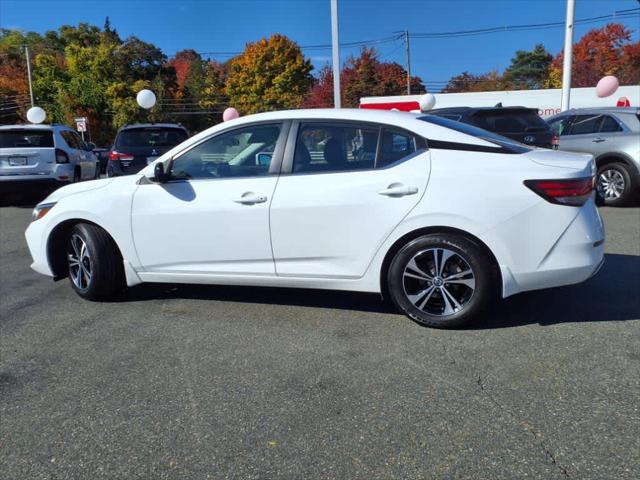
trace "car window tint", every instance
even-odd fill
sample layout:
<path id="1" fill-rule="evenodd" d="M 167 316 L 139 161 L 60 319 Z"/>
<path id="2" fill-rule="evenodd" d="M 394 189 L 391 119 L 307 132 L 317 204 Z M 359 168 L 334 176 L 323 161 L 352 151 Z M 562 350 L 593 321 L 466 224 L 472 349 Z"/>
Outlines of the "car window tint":
<path id="1" fill-rule="evenodd" d="M 566 130 L 569 123 L 569 119 L 572 117 L 566 116 L 558 118 L 548 122 L 550 127 L 551 127 L 552 131 L 555 135 L 559 135 L 561 136 L 566 134 L 567 132 Z"/>
<path id="2" fill-rule="evenodd" d="M 412 154 L 416 151 L 416 144 L 414 136 L 407 133 L 397 131 L 385 128 L 383 130 L 380 151 L 380 156 L 378 162 L 378 166 L 384 166 L 404 158 Z"/>
<path id="3" fill-rule="evenodd" d="M 600 128 L 600 132 L 606 133 L 617 132 L 622 131 L 622 129 L 617 121 L 612 117 L 608 115 L 604 115 L 602 121 Z"/>
<path id="4" fill-rule="evenodd" d="M 259 176 L 268 174 L 271 161 L 281 129 L 281 124 L 261 124 L 242 128 L 217 135 L 196 146 L 174 160 L 171 173 L 178 178 L 208 179 L 213 178 Z"/>
<path id="5" fill-rule="evenodd" d="M 547 129 L 546 123 L 535 113 L 531 111 L 522 110 L 514 111 L 493 111 L 479 112 L 473 116 L 476 125 L 482 128 L 499 133 L 511 133 L 541 131 Z"/>
<path id="6" fill-rule="evenodd" d="M 602 120 L 602 115 L 577 115 L 575 116 L 568 134 L 572 135 L 583 134 L 588 134 L 595 133 L 599 131 L 600 123 Z"/>
<path id="7" fill-rule="evenodd" d="M 125 147 L 129 146 L 134 147 L 172 147 L 181 143 L 189 137 L 184 130 L 176 128 L 129 128 L 121 131 L 117 138 L 116 147 Z"/>
<path id="8" fill-rule="evenodd" d="M 295 147 L 293 171 L 298 173 L 342 171 L 369 169 L 374 168 L 379 128 L 375 127 L 352 125 L 302 123 L 300 127 Z"/>
<path id="9" fill-rule="evenodd" d="M 70 148 L 76 149 L 80 148 L 79 144 L 76 138 L 71 131 L 66 130 L 61 132 L 61 135 L 67 144 Z"/>
<path id="10" fill-rule="evenodd" d="M 47 130 L 19 129 L 13 129 L 9 130 L 0 130 L 0 148 L 49 148 L 54 146 L 52 132 Z"/>

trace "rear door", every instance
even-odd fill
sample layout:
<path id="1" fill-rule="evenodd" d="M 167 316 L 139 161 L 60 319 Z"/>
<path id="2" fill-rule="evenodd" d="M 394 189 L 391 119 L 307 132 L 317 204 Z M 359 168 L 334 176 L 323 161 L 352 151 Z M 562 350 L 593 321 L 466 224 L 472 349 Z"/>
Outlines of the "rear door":
<path id="1" fill-rule="evenodd" d="M 270 220 L 273 252 L 278 276 L 343 278 L 357 278 L 363 276 L 375 253 L 385 239 L 417 203 L 425 191 L 430 169 L 430 158 L 423 139 L 407 131 L 370 124 L 354 122 L 309 122 L 295 123 L 289 135 L 282 174 L 279 179 L 270 210 Z"/>
<path id="2" fill-rule="evenodd" d="M 17 127 L 9 129 L 0 129 L 0 175 L 5 176 L 30 175 L 46 175 L 51 174 L 55 165 L 55 153 L 53 137 L 52 129 L 21 128 Z"/>

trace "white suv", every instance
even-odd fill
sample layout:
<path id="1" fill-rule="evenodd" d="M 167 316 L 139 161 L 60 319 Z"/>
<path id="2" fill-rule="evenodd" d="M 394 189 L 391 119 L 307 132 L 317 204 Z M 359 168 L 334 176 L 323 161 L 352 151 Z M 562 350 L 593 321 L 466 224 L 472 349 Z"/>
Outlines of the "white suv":
<path id="1" fill-rule="evenodd" d="M 55 125 L 10 125 L 0 126 L 0 191 L 4 193 L 12 189 L 21 191 L 32 186 L 45 190 L 49 187 L 88 179 L 99 178 L 99 161 L 88 144 L 84 142 L 76 132 L 67 126 Z"/>

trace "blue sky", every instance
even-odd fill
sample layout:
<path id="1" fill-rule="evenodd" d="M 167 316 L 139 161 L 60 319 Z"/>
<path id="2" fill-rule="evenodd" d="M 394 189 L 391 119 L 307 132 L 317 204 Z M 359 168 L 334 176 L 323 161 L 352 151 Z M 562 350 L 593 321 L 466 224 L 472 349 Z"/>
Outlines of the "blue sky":
<path id="1" fill-rule="evenodd" d="M 55 29 L 64 24 L 87 22 L 102 26 L 107 15 L 121 36 L 133 35 L 160 46 L 168 56 L 181 49 L 190 48 L 203 52 L 228 52 L 241 51 L 245 43 L 277 32 L 285 34 L 303 46 L 331 43 L 329 0 L 86 0 L 0 0 L 0 27 L 40 32 Z M 339 0 L 341 43 L 387 37 L 407 28 L 410 33 L 453 31 L 509 25 L 563 21 L 565 14 L 566 0 Z M 489 35 L 439 39 L 414 39 L 411 43 L 413 73 L 422 77 L 426 83 L 444 81 L 465 70 L 477 73 L 506 68 L 516 49 L 530 49 L 537 43 L 543 43 L 554 55 L 562 48 L 564 31 L 562 27 L 545 30 L 508 32 Z M 638 0 L 576 0 L 576 19 L 610 14 L 615 11 L 640 7 Z M 403 41 L 398 40 L 378 45 L 382 59 L 406 63 Z M 304 51 L 318 68 L 330 60 L 330 50 L 309 50 Z M 621 20 L 634 31 L 634 40 L 639 38 L 640 23 L 638 17 Z M 590 29 L 604 24 L 576 26 L 575 40 Z M 341 50 L 342 60 L 349 54 L 358 52 L 357 48 Z M 229 57 L 217 54 L 219 61 Z"/>

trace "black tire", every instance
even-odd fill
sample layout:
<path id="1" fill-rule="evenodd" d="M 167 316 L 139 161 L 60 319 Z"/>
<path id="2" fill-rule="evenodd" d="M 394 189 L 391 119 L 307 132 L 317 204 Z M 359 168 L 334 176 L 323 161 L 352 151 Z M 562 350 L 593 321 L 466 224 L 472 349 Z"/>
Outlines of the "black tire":
<path id="1" fill-rule="evenodd" d="M 106 176 L 109 178 L 111 178 L 116 176 L 114 169 L 112 165 L 108 165 L 106 168 Z"/>
<path id="2" fill-rule="evenodd" d="M 607 206 L 617 207 L 627 205 L 632 202 L 633 192 L 632 178 L 627 166 L 618 162 L 606 164 L 598 168 L 598 171 L 596 180 L 598 203 Z M 613 189 L 621 194 L 616 198 L 614 192 L 610 189 L 608 197 L 606 187 L 610 180 L 617 180 Z"/>
<path id="3" fill-rule="evenodd" d="M 66 243 L 67 262 L 69 271 L 69 277 L 71 285 L 78 295 L 89 300 L 108 300 L 116 298 L 125 288 L 125 279 L 122 259 L 112 238 L 101 228 L 93 224 L 79 223 L 72 228 Z M 75 266 L 74 258 L 81 258 L 85 275 L 78 271 L 79 266 Z M 87 255 L 83 255 L 81 245 L 78 238 L 84 243 Z M 78 282 L 78 273 L 83 278 Z"/>
<path id="4" fill-rule="evenodd" d="M 393 302 L 399 310 L 421 325 L 439 328 L 451 328 L 471 324 L 496 299 L 499 286 L 499 275 L 497 267 L 489 254 L 475 243 L 460 235 L 446 233 L 425 235 L 413 240 L 399 250 L 391 261 L 387 275 L 387 288 Z M 414 270 L 405 271 L 413 259 L 422 272 L 431 276 L 431 280 L 420 279 L 412 276 Z M 434 252 L 440 264 L 445 255 L 452 255 L 443 261 L 440 275 L 436 275 Z M 472 273 L 455 278 L 470 267 Z M 415 294 L 415 304 L 409 299 L 409 295 Z M 421 292 L 427 292 L 424 296 L 419 297 Z M 428 303 L 420 305 L 426 298 Z M 446 294 L 443 289 L 450 295 L 445 299 Z M 450 283 L 444 283 L 450 277 Z M 462 308 L 457 308 L 455 301 Z M 429 295 L 430 288 L 434 291 Z"/>
<path id="5" fill-rule="evenodd" d="M 94 179 L 100 179 L 101 171 L 100 165 L 99 161 L 96 165 L 96 167 L 94 175 Z"/>
<path id="6" fill-rule="evenodd" d="M 80 167 L 75 167 L 73 175 L 73 183 L 76 183 L 81 181 L 81 172 Z"/>

